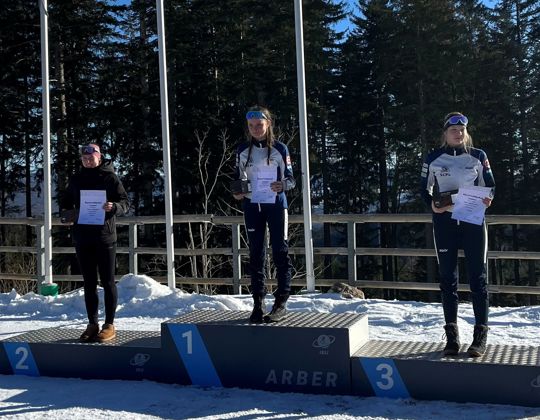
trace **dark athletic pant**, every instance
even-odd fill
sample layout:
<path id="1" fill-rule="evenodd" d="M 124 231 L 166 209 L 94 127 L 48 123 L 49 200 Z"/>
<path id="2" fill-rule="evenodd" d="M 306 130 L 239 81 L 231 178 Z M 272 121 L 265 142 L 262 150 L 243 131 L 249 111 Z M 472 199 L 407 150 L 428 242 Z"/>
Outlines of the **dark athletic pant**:
<path id="1" fill-rule="evenodd" d="M 275 295 L 290 294 L 291 275 L 292 265 L 288 253 L 288 242 L 287 238 L 288 222 L 288 215 L 287 210 L 278 205 L 270 203 L 251 203 L 249 199 L 244 199 L 243 205 L 245 224 L 249 241 L 251 286 L 253 295 L 265 295 L 267 291 L 265 284 L 264 273 L 266 250 L 266 226 L 268 225 L 274 265 L 276 269 L 278 286 Z"/>
<path id="2" fill-rule="evenodd" d="M 76 245 L 76 251 L 77 257 L 84 281 L 84 292 L 85 304 L 89 323 L 94 324 L 98 324 L 99 320 L 98 315 L 98 308 L 99 304 L 97 287 L 98 285 L 98 271 L 101 284 L 104 290 L 105 316 L 105 323 L 112 324 L 114 321 L 118 297 L 117 289 L 114 278 L 115 270 L 116 248 L 116 243 L 110 244 L 92 244 Z"/>
<path id="3" fill-rule="evenodd" d="M 489 306 L 486 265 L 487 261 L 487 230 L 485 224 L 477 225 L 461 221 L 459 222 L 451 218 L 452 212 L 446 212 L 439 214 L 433 213 L 433 227 L 436 251 L 439 265 L 440 285 L 444 315 L 446 323 L 457 323 L 458 299 L 458 271 L 457 267 L 458 255 L 458 249 L 464 249 L 467 275 L 469 282 L 476 325 L 487 325 Z"/>

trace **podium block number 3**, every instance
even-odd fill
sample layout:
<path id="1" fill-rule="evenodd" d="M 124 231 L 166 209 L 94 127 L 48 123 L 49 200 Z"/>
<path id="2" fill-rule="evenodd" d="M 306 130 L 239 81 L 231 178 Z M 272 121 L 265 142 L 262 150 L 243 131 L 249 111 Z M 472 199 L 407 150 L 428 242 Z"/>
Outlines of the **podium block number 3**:
<path id="1" fill-rule="evenodd" d="M 392 367 L 387 363 L 380 363 L 376 368 L 377 371 L 380 372 L 380 380 L 376 382 L 377 387 L 382 390 L 388 391 L 394 387 L 394 380 L 392 376 L 394 371 Z"/>
<path id="2" fill-rule="evenodd" d="M 401 376 L 393 360 L 392 359 L 378 358 L 361 358 L 360 361 L 364 371 L 368 379 L 372 389 L 376 396 L 382 397 L 399 398 L 410 398 L 409 393 Z"/>

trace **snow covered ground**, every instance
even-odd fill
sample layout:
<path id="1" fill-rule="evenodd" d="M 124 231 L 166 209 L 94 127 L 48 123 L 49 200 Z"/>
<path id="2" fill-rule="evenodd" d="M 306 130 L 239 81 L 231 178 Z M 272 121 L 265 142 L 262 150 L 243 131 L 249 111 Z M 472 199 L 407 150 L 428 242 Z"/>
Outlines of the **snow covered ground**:
<path id="1" fill-rule="evenodd" d="M 460 419 L 513 419 L 540 418 L 540 409 L 514 406 L 451 403 L 439 401 L 396 400 L 347 396 L 287 394 L 241 389 L 207 388 L 162 384 L 153 382 L 88 380 L 0 375 L 0 417 L 12 419 L 194 419 L 202 420 L 219 419 Z M 370 338 L 412 341 L 441 341 L 443 318 L 440 304 L 400 301 L 346 299 L 337 294 L 311 294 L 292 296 L 287 307 L 293 311 L 335 313 L 368 313 Z M 145 276 L 126 275 L 119 283 L 119 304 L 116 322 L 117 329 L 159 331 L 161 322 L 196 309 L 251 310 L 251 296 L 206 296 L 173 291 Z M 81 329 L 87 324 L 81 289 L 53 298 L 31 293 L 20 297 L 15 291 L 0 294 L 0 340 L 28 331 L 56 326 Z M 512 344 L 540 346 L 540 306 L 508 308 L 491 307 L 489 342 L 493 344 Z M 471 304 L 461 304 L 459 324 L 464 342 L 470 342 L 474 320 Z"/>

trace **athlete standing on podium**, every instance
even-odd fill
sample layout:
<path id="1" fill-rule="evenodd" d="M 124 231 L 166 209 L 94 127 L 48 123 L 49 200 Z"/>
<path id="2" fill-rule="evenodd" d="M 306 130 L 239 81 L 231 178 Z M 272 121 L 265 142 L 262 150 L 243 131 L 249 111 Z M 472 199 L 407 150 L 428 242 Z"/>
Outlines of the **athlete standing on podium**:
<path id="1" fill-rule="evenodd" d="M 117 335 L 113 324 L 117 305 L 117 290 L 114 277 L 116 261 L 116 217 L 127 213 L 129 206 L 128 196 L 121 182 L 118 178 L 110 161 L 103 161 L 100 149 L 97 144 L 89 144 L 81 148 L 81 170 L 70 178 L 69 184 L 61 199 L 61 207 L 75 215 L 71 219 L 62 221 L 73 223 L 72 232 L 77 257 L 83 277 L 85 303 L 89 324 L 80 337 L 80 342 L 104 342 L 112 340 Z M 104 224 L 87 224 L 79 223 L 78 215 L 81 204 L 81 193 L 85 190 L 104 191 L 106 195 L 106 201 L 102 207 L 105 212 Z M 105 322 L 100 332 L 98 317 L 98 272 L 104 290 L 105 312 Z"/>
<path id="2" fill-rule="evenodd" d="M 250 323 L 274 322 L 282 320 L 286 313 L 286 303 L 290 295 L 291 273 L 292 266 L 288 253 L 288 207 L 285 191 L 292 189 L 295 185 L 290 157 L 287 146 L 274 138 L 273 125 L 273 117 L 268 109 L 261 107 L 253 107 L 246 113 L 248 140 L 237 147 L 235 180 L 249 182 L 250 187 L 233 189 L 234 198 L 242 201 L 245 223 L 249 244 L 250 258 L 251 292 L 253 296 L 254 306 L 250 319 Z M 264 277 L 264 267 L 266 251 L 266 229 L 268 225 L 273 259 L 276 268 L 278 286 L 274 293 L 275 300 L 271 312 L 265 315 L 265 296 L 267 292 Z"/>
<path id="3" fill-rule="evenodd" d="M 471 291 L 475 322 L 473 341 L 468 350 L 469 356 L 478 357 L 485 353 L 487 341 L 489 304 L 487 286 L 487 229 L 484 221 L 479 225 L 452 219 L 453 206 L 450 193 L 456 193 L 460 187 L 475 186 L 492 187 L 492 195 L 482 199 L 486 208 L 491 205 L 495 183 L 486 153 L 472 146 L 472 139 L 467 130 L 468 118 L 459 112 L 452 112 L 444 118 L 442 141 L 442 147 L 429 154 L 422 168 L 421 185 L 422 196 L 433 213 L 433 233 L 439 266 L 440 284 L 445 321 L 446 345 L 443 351 L 444 355 L 458 355 L 460 344 L 457 321 L 458 303 L 458 273 L 457 269 L 458 249 L 463 248 L 465 255 L 466 267 Z"/>

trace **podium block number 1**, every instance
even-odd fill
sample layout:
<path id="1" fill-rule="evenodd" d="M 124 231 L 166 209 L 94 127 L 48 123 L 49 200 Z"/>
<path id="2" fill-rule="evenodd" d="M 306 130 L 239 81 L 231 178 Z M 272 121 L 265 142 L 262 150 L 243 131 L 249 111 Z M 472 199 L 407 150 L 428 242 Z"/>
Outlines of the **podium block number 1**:
<path id="1" fill-rule="evenodd" d="M 193 334 L 191 330 L 185 332 L 181 335 L 186 341 L 186 354 L 191 355 L 193 354 Z"/>
<path id="2" fill-rule="evenodd" d="M 208 350 L 197 325 L 193 324 L 169 324 L 170 331 L 178 352 L 180 356 L 193 385 L 208 386 L 222 386 L 221 381 L 218 375 Z"/>

